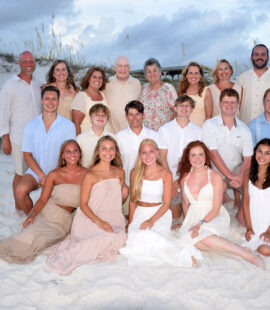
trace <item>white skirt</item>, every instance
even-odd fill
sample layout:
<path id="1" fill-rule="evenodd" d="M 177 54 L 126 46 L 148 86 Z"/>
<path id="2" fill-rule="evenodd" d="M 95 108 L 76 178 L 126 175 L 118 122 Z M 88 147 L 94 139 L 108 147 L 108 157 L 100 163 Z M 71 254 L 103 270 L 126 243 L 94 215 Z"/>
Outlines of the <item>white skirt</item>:
<path id="1" fill-rule="evenodd" d="M 126 255 L 128 260 L 128 265 L 149 265 L 153 266 L 162 264 L 163 263 L 170 263 L 170 264 L 182 267 L 192 267 L 192 256 L 198 259 L 202 259 L 201 253 L 193 245 L 187 246 L 184 249 L 178 246 L 177 239 L 172 236 L 171 231 L 171 224 L 172 220 L 171 211 L 169 210 L 157 221 L 155 223 L 151 229 L 145 230 L 140 230 L 140 225 L 145 221 L 152 217 L 158 210 L 161 206 L 161 205 L 154 207 L 137 207 L 135 211 L 132 223 L 129 225 L 128 236 L 126 246 L 120 249 L 120 253 Z"/>

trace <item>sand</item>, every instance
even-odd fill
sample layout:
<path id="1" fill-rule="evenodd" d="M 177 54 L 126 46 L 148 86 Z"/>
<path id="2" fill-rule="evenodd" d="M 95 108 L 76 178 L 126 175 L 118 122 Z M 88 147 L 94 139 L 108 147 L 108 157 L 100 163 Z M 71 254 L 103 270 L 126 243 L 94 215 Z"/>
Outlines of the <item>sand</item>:
<path id="1" fill-rule="evenodd" d="M 70 275 L 62 276 L 51 272 L 45 264 L 46 256 L 41 253 L 34 262 L 26 265 L 9 264 L 0 260 L 0 275 L 1 279 L 0 294 L 0 309 L 32 310 L 37 309 L 42 310 L 48 309 L 52 310 L 61 309 L 70 310 L 107 309 L 118 310 L 123 309 L 152 310 L 166 309 L 170 310 L 179 309 L 234 309 L 241 310 L 270 309 L 270 258 L 265 259 L 267 270 L 263 271 L 247 262 L 235 257 L 221 255 L 216 253 L 203 253 L 204 259 L 198 268 L 180 268 L 165 264 L 155 267 L 129 267 L 124 256 L 118 255 L 116 262 L 101 263 L 97 265 L 86 265 L 77 269 Z M 15 213 L 11 187 L 14 170 L 11 157 L 0 154 L 0 240 L 21 230 L 23 219 Z M 232 215 L 231 239 L 239 241 L 243 238 L 244 229 L 239 228 Z M 39 193 L 35 192 L 32 198 L 37 199 Z M 234 210 L 229 210 L 233 216 Z"/>

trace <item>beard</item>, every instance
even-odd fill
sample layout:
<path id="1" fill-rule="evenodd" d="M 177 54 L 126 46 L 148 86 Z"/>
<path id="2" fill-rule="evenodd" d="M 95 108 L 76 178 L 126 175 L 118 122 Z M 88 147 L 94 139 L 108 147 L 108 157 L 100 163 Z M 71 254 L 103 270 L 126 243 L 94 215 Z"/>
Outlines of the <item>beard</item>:
<path id="1" fill-rule="evenodd" d="M 265 62 L 261 63 L 262 64 L 257 64 L 253 59 L 252 57 L 252 60 L 253 66 L 257 69 L 262 69 L 266 67 L 268 62 L 269 56 L 266 61 L 265 59 Z M 260 60 L 264 60 L 262 59 L 257 59 L 257 61 Z"/>

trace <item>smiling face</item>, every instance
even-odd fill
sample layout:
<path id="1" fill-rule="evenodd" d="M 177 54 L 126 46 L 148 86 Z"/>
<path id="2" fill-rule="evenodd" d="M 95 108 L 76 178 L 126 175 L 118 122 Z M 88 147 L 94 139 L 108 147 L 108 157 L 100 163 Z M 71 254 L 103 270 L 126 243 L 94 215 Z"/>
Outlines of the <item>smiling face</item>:
<path id="1" fill-rule="evenodd" d="M 103 140 L 100 145 L 98 150 L 98 154 L 100 159 L 100 161 L 110 162 L 115 158 L 116 154 L 116 146 L 114 142 L 110 140 Z"/>
<path id="2" fill-rule="evenodd" d="M 103 81 L 102 73 L 99 71 L 94 71 L 89 80 L 89 83 L 88 88 L 91 88 L 95 90 L 99 90 L 102 87 Z"/>
<path id="3" fill-rule="evenodd" d="M 126 113 L 126 118 L 128 122 L 131 129 L 137 128 L 141 128 L 142 126 L 143 117 L 143 113 L 141 113 L 134 108 L 129 108 L 127 114 Z"/>
<path id="4" fill-rule="evenodd" d="M 79 163 L 80 157 L 80 151 L 77 145 L 76 144 L 71 142 L 72 143 L 68 143 L 64 148 L 62 154 L 62 160 L 63 158 L 66 162 L 66 164 L 69 164 L 74 165 Z"/>
<path id="5" fill-rule="evenodd" d="M 156 163 L 157 158 L 158 154 L 158 150 L 157 149 L 154 145 L 147 143 L 141 146 L 140 152 L 140 156 L 142 161 L 146 166 L 150 166 Z"/>
<path id="6" fill-rule="evenodd" d="M 116 62 L 114 66 L 114 71 L 115 69 L 117 79 L 121 81 L 125 81 L 128 80 L 130 71 L 130 66 L 126 57 L 119 57 Z"/>
<path id="7" fill-rule="evenodd" d="M 190 104 L 190 103 L 186 101 L 186 102 L 181 103 L 177 103 L 177 104 L 174 108 L 175 111 L 177 115 L 177 117 L 184 118 L 189 118 L 190 114 L 192 113 L 193 109 Z"/>
<path id="8" fill-rule="evenodd" d="M 160 82 L 161 73 L 157 65 L 153 64 L 146 67 L 146 72 L 145 70 L 147 80 L 148 80 L 150 84 L 155 84 L 159 82 Z"/>
<path id="9" fill-rule="evenodd" d="M 253 54 L 251 57 L 251 60 L 253 64 L 254 68 L 258 69 L 262 69 L 266 67 L 268 62 L 269 57 L 267 54 L 267 50 L 262 46 L 258 46 L 254 49 Z"/>
<path id="10" fill-rule="evenodd" d="M 43 112 L 52 113 L 58 112 L 57 111 L 59 103 L 59 101 L 57 93 L 54 91 L 45 91 L 42 98 L 41 99 L 42 104 L 43 108 Z"/>
<path id="11" fill-rule="evenodd" d="M 194 169 L 199 169 L 204 167 L 206 159 L 206 156 L 204 150 L 201 146 L 196 146 L 192 148 L 191 147 L 189 154 L 189 161 L 191 165 Z"/>
<path id="12" fill-rule="evenodd" d="M 194 85 L 198 84 L 201 78 L 201 76 L 200 69 L 196 66 L 190 66 L 188 69 L 188 71 L 186 77 L 190 85 Z"/>
<path id="13" fill-rule="evenodd" d="M 238 106 L 238 101 L 236 97 L 232 96 L 224 96 L 221 101 L 220 104 L 221 114 L 223 115 L 230 116 L 234 116 L 236 113 Z"/>
<path id="14" fill-rule="evenodd" d="M 90 120 L 92 124 L 92 126 L 97 127 L 105 128 L 104 127 L 106 126 L 107 122 L 108 119 L 106 114 L 101 110 L 100 110 L 96 112 L 91 114 L 90 116 Z"/>
<path id="15" fill-rule="evenodd" d="M 266 145 L 260 144 L 257 149 L 256 152 L 256 160 L 259 166 L 264 166 L 268 167 L 270 163 L 270 146 L 268 145 Z"/>
<path id="16" fill-rule="evenodd" d="M 229 65 L 225 62 L 221 62 L 218 66 L 217 70 L 217 74 L 218 80 L 222 81 L 229 80 L 230 80 L 232 73 L 232 71 Z"/>
<path id="17" fill-rule="evenodd" d="M 68 76 L 68 72 L 66 66 L 66 64 L 62 62 L 61 62 L 57 64 L 54 69 L 53 76 L 55 78 L 56 82 L 63 82 L 67 81 Z"/>
<path id="18" fill-rule="evenodd" d="M 21 74 L 29 77 L 30 75 L 31 77 L 35 69 L 35 61 L 33 55 L 29 52 L 25 52 L 21 54 L 20 58 L 18 63 L 21 69 Z"/>

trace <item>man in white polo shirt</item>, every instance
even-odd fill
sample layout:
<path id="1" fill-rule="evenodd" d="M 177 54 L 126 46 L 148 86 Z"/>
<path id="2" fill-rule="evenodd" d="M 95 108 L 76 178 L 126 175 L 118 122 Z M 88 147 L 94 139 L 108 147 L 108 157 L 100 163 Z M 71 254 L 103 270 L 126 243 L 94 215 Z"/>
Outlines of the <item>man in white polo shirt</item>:
<path id="1" fill-rule="evenodd" d="M 181 95 L 176 100 L 174 109 L 176 113 L 176 118 L 160 127 L 157 140 L 160 154 L 163 162 L 163 166 L 171 171 L 173 176 L 173 185 L 172 198 L 170 208 L 172 212 L 173 221 L 172 224 L 172 229 L 176 228 L 178 224 L 180 224 L 179 220 L 181 213 L 181 199 L 179 177 L 177 174 L 178 164 L 182 156 L 183 151 L 187 144 L 195 140 L 201 140 L 201 127 L 189 121 L 189 117 L 193 110 L 195 105 L 194 99 L 186 95 Z M 183 210 L 185 215 L 187 210 Z"/>
<path id="2" fill-rule="evenodd" d="M 152 139 L 156 141 L 156 132 L 143 126 L 142 124 L 144 113 L 144 108 L 143 104 L 139 101 L 133 100 L 126 105 L 125 110 L 126 118 L 128 122 L 129 127 L 120 131 L 116 133 L 116 137 L 120 150 L 122 158 L 123 164 L 123 168 L 125 172 L 125 182 L 129 187 L 130 181 L 130 171 L 134 168 L 140 144 L 142 140 L 147 139 Z M 123 208 L 123 213 L 128 216 L 128 199 Z"/>
<path id="3" fill-rule="evenodd" d="M 211 158 L 215 166 L 222 174 L 225 178 L 224 179 L 228 186 L 239 191 L 241 190 L 244 171 L 249 168 L 251 158 L 253 151 L 253 146 L 251 133 L 247 125 L 246 125 L 235 116 L 239 103 L 239 94 L 233 89 L 224 89 L 220 95 L 220 104 L 221 114 L 206 121 L 203 126 L 202 135 L 202 139 L 210 151 Z M 242 224 L 244 223 L 242 208 L 240 207 L 237 217 L 238 221 Z"/>

